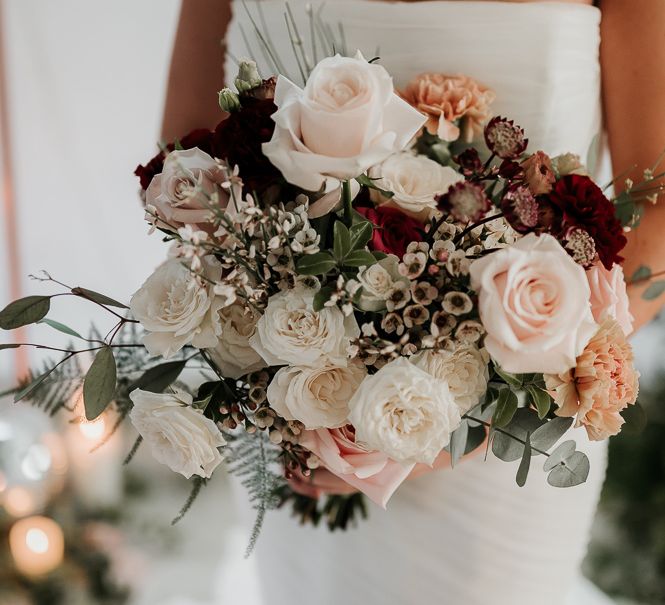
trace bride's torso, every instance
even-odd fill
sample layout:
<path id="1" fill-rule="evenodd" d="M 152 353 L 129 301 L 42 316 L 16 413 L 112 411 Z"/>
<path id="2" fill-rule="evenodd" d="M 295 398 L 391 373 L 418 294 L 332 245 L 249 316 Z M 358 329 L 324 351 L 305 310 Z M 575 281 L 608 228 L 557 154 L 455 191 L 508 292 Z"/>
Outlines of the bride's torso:
<path id="1" fill-rule="evenodd" d="M 561 605 L 582 558 L 604 471 L 605 444 L 589 444 L 581 433 L 575 437 L 591 459 L 592 473 L 586 485 L 566 491 L 549 487 L 536 462 L 525 489 L 514 485 L 515 466 L 478 456 L 454 469 L 433 473 L 405 483 L 389 503 L 387 512 L 372 507 L 369 520 L 359 531 L 330 535 L 325 529 L 303 530 L 280 514 L 269 516 L 256 555 L 269 605 L 306 602 L 360 604 L 442 603 L 446 605 L 522 604 Z M 467 75 L 496 90 L 495 113 L 510 117 L 526 129 L 532 150 L 541 149 L 551 154 L 569 151 L 584 156 L 600 127 L 599 10 L 586 4 L 547 2 L 379 2 L 364 0 L 328 0 L 320 14 L 329 31 L 349 53 L 359 48 L 367 58 L 378 56 L 399 87 L 423 71 Z M 285 0 L 262 0 L 260 4 L 236 0 L 228 37 L 227 75 L 236 73 L 232 57 L 251 56 L 259 61 L 264 76 L 274 73 L 269 55 L 277 55 L 295 82 L 301 81 L 284 20 Z M 306 0 L 288 0 L 307 54 L 313 57 Z M 251 21 L 268 37 L 269 50 L 263 51 Z M 322 6 L 315 3 L 310 6 L 315 13 Z M 316 51 L 322 57 L 320 39 Z"/>

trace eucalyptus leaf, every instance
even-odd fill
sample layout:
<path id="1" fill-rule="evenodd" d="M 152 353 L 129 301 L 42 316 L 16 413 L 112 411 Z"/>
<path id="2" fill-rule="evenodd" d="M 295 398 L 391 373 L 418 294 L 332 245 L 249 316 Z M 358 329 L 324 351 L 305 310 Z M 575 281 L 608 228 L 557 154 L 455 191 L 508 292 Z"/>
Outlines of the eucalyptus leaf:
<path id="1" fill-rule="evenodd" d="M 298 273 L 304 275 L 324 275 L 336 266 L 336 262 L 328 252 L 320 252 L 318 253 L 304 256 L 299 259 L 296 266 Z"/>
<path id="2" fill-rule="evenodd" d="M 544 472 L 548 472 L 568 458 L 576 451 L 576 444 L 574 440 L 567 440 L 558 445 L 550 454 L 545 461 L 543 468 Z"/>
<path id="3" fill-rule="evenodd" d="M 45 318 L 37 322 L 38 323 L 47 325 L 56 330 L 68 335 L 83 339 L 83 338 L 79 333 L 65 325 L 57 321 Z"/>
<path id="4" fill-rule="evenodd" d="M 474 425 L 469 422 L 469 428 L 464 455 L 467 455 L 476 449 L 484 443 L 487 437 L 487 431 L 483 425 Z"/>
<path id="5" fill-rule="evenodd" d="M 495 365 L 494 370 L 499 377 L 501 378 L 509 385 L 516 388 L 521 388 L 523 384 L 522 378 L 520 376 L 506 372 L 497 365 Z"/>
<path id="6" fill-rule="evenodd" d="M 459 427 L 452 433 L 450 443 L 451 466 L 454 467 L 459 461 L 465 453 L 467 441 L 469 434 L 469 424 L 463 420 Z"/>
<path id="7" fill-rule="evenodd" d="M 503 428 L 509 424 L 518 408 L 518 400 L 516 394 L 509 389 L 502 389 L 499 395 L 496 408 L 492 420 L 492 426 L 498 428 Z"/>
<path id="8" fill-rule="evenodd" d="M 665 291 L 665 280 L 660 280 L 650 284 L 647 289 L 643 292 L 642 297 L 645 300 L 652 300 L 656 299 L 662 295 Z"/>
<path id="9" fill-rule="evenodd" d="M 75 287 L 70 291 L 74 294 L 90 300 L 99 304 L 107 306 L 111 306 L 123 309 L 129 309 L 128 306 L 107 296 L 91 290 L 80 287 Z"/>
<path id="10" fill-rule="evenodd" d="M 530 433 L 526 434 L 525 443 L 521 461 L 516 476 L 516 482 L 519 487 L 523 487 L 525 485 L 529 472 L 531 460 L 531 450 Z"/>
<path id="11" fill-rule="evenodd" d="M 50 309 L 50 296 L 29 296 L 9 303 L 0 313 L 0 328 L 4 330 L 11 330 L 35 323 L 44 318 Z"/>
<path id="12" fill-rule="evenodd" d="M 131 385 L 130 390 L 139 389 L 155 393 L 161 393 L 169 386 L 176 381 L 179 376 L 186 365 L 186 360 L 179 360 L 164 363 L 150 368 L 143 374 Z"/>
<path id="13" fill-rule="evenodd" d="M 641 265 L 633 274 L 631 278 L 631 283 L 643 281 L 648 279 L 651 277 L 652 273 L 651 269 L 645 265 Z"/>
<path id="14" fill-rule="evenodd" d="M 354 267 L 369 266 L 374 265 L 377 261 L 373 254 L 365 250 L 356 250 L 351 252 L 344 258 L 343 263 L 346 266 Z"/>
<path id="15" fill-rule="evenodd" d="M 532 385 L 531 385 L 526 388 L 538 413 L 539 419 L 544 419 L 547 415 L 551 407 L 552 399 L 548 392 Z"/>
<path id="16" fill-rule="evenodd" d="M 47 377 L 55 370 L 55 366 L 40 375 L 34 379 L 28 384 L 14 394 L 14 403 L 18 402 L 27 397 L 42 384 Z"/>
<path id="17" fill-rule="evenodd" d="M 551 486 L 563 488 L 572 487 L 583 483 L 587 480 L 590 468 L 589 458 L 583 452 L 577 451 L 562 461 L 550 471 L 547 480 Z"/>
<path id="18" fill-rule="evenodd" d="M 515 414 L 511 423 L 503 430 L 511 435 L 507 435 L 501 431 L 494 431 L 492 443 L 492 451 L 495 456 L 503 461 L 510 462 L 519 460 L 523 454 L 524 446 L 518 439 L 524 441 L 528 432 L 532 434 L 534 431 L 543 424 L 543 420 L 539 420 L 535 411 L 529 408 L 519 408 Z M 533 445 L 533 439 L 531 441 Z"/>
<path id="19" fill-rule="evenodd" d="M 333 252 L 336 260 L 339 262 L 351 251 L 351 238 L 349 230 L 342 221 L 335 221 L 333 228 Z"/>
<path id="20" fill-rule="evenodd" d="M 98 351 L 84 379 L 83 396 L 86 420 L 92 421 L 97 418 L 106 408 L 113 398 L 116 387 L 117 369 L 112 349 L 107 346 Z"/>
<path id="21" fill-rule="evenodd" d="M 364 249 L 372 237 L 373 231 L 373 225 L 368 221 L 363 221 L 352 225 L 349 230 L 350 236 L 350 250 L 359 250 Z"/>
<path id="22" fill-rule="evenodd" d="M 630 193 L 624 190 L 617 198 L 614 205 L 617 219 L 621 222 L 622 226 L 632 225 L 634 221 L 637 208 Z"/>
<path id="23" fill-rule="evenodd" d="M 573 418 L 557 417 L 548 421 L 533 432 L 531 439 L 533 447 L 542 450 L 547 451 L 566 433 L 573 423 Z"/>

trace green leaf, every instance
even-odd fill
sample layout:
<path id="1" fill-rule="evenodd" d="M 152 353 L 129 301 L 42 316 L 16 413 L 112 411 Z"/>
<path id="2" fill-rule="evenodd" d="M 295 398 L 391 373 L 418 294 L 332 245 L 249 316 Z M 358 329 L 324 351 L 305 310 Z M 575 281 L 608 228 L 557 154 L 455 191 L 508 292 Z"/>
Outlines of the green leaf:
<path id="1" fill-rule="evenodd" d="M 598 163 L 599 153 L 601 146 L 602 136 L 599 131 L 593 138 L 589 147 L 587 151 L 586 162 L 586 167 L 589 173 L 590 174 L 594 174 L 596 171 Z"/>
<path id="2" fill-rule="evenodd" d="M 333 253 L 338 262 L 342 260 L 351 250 L 351 241 L 349 229 L 344 224 L 342 221 L 335 221 L 333 228 Z"/>
<path id="3" fill-rule="evenodd" d="M 495 365 L 494 368 L 495 373 L 501 378 L 509 385 L 516 388 L 521 388 L 523 384 L 522 378 L 520 376 L 506 372 L 497 365 Z"/>
<path id="4" fill-rule="evenodd" d="M 13 349 L 19 348 L 21 346 L 20 344 L 12 343 L 9 343 L 5 344 L 0 344 L 0 350 Z"/>
<path id="5" fill-rule="evenodd" d="M 372 254 L 377 261 L 383 260 L 384 259 L 388 256 L 385 252 L 379 251 L 374 250 L 373 252 L 372 250 Z"/>
<path id="6" fill-rule="evenodd" d="M 356 178 L 356 181 L 361 185 L 377 191 L 385 198 L 392 198 L 394 195 L 394 193 L 387 190 L 382 189 L 376 186 L 373 180 L 368 176 L 363 174 Z"/>
<path id="7" fill-rule="evenodd" d="M 298 273 L 304 275 L 324 275 L 336 266 L 336 262 L 328 252 L 320 252 L 315 254 L 302 256 L 298 261 L 296 265 Z"/>
<path id="8" fill-rule="evenodd" d="M 0 328 L 4 330 L 10 330 L 19 328 L 23 326 L 35 323 L 44 318 L 50 309 L 50 296 L 29 296 L 12 302 L 3 309 L 0 313 Z"/>
<path id="9" fill-rule="evenodd" d="M 561 488 L 572 487 L 584 483 L 588 477 L 590 467 L 589 458 L 582 452 L 576 450 L 573 454 L 563 460 L 550 471 L 547 480 L 550 485 Z"/>
<path id="10" fill-rule="evenodd" d="M 548 472 L 568 458 L 576 451 L 576 444 L 574 440 L 568 440 L 563 442 L 552 451 L 545 461 L 543 468 L 544 472 Z"/>
<path id="11" fill-rule="evenodd" d="M 73 336 L 79 338 L 83 338 L 80 334 L 75 331 L 67 326 L 57 321 L 45 318 L 36 323 L 45 324 L 56 330 L 68 335 Z"/>
<path id="12" fill-rule="evenodd" d="M 18 402 L 27 397 L 42 384 L 47 377 L 55 370 L 55 366 L 54 366 L 36 378 L 27 385 L 18 391 L 14 395 L 14 403 Z"/>
<path id="13" fill-rule="evenodd" d="M 630 281 L 632 283 L 638 282 L 646 280 L 650 278 L 652 273 L 651 269 L 645 265 L 641 265 L 633 274 Z"/>
<path id="14" fill-rule="evenodd" d="M 642 297 L 645 300 L 652 300 L 656 299 L 662 295 L 665 291 L 665 280 L 660 280 L 662 281 L 657 281 L 650 284 L 647 289 L 643 292 Z"/>
<path id="15" fill-rule="evenodd" d="M 630 405 L 621 412 L 621 416 L 625 419 L 625 424 L 622 428 L 623 431 L 635 435 L 641 434 L 646 427 L 648 420 L 646 412 L 642 406 L 638 403 L 634 403 L 636 404 Z"/>
<path id="16" fill-rule="evenodd" d="M 192 403 L 192 407 L 201 411 L 204 412 L 210 403 L 213 397 L 212 393 L 205 398 L 201 400 L 197 400 Z"/>
<path id="17" fill-rule="evenodd" d="M 518 408 L 518 400 L 516 394 L 509 389 L 503 388 L 500 393 L 492 420 L 492 427 L 502 428 L 505 427 L 509 424 Z"/>
<path id="18" fill-rule="evenodd" d="M 471 453 L 485 442 L 487 435 L 487 431 L 483 425 L 475 425 L 469 424 L 469 429 L 464 455 Z"/>
<path id="19" fill-rule="evenodd" d="M 469 434 L 469 426 L 467 422 L 463 421 L 460 425 L 452 434 L 450 444 L 451 466 L 454 467 L 464 454 L 466 449 L 466 445 Z"/>
<path id="20" fill-rule="evenodd" d="M 365 250 L 356 250 L 351 252 L 344 258 L 343 262 L 344 266 L 357 267 L 366 266 L 370 266 L 376 263 L 377 261 L 373 254 Z"/>
<path id="21" fill-rule="evenodd" d="M 364 221 L 353 224 L 349 230 L 350 236 L 350 249 L 355 250 L 364 249 L 365 247 L 371 239 L 373 234 L 373 225 L 368 221 Z"/>
<path id="22" fill-rule="evenodd" d="M 548 392 L 532 385 L 529 385 L 526 390 L 531 397 L 533 405 L 536 407 L 539 419 L 544 419 L 547 415 L 551 407 L 552 399 Z"/>
<path id="23" fill-rule="evenodd" d="M 99 304 L 125 309 L 129 309 L 128 306 L 107 296 L 91 290 L 80 287 L 75 287 L 70 291 L 74 294 L 90 300 Z"/>
<path id="24" fill-rule="evenodd" d="M 321 288 L 315 295 L 313 301 L 313 310 L 317 312 L 322 310 L 325 306 L 325 304 L 330 299 L 332 295 L 336 290 L 336 285 L 328 285 Z"/>
<path id="25" fill-rule="evenodd" d="M 529 473 L 531 458 L 531 450 L 530 433 L 527 433 L 525 440 L 525 444 L 523 454 L 516 476 L 516 482 L 519 487 L 523 487 L 525 484 Z"/>
<path id="26" fill-rule="evenodd" d="M 113 398 L 115 393 L 117 372 L 116 364 L 112 349 L 109 347 L 104 347 L 98 351 L 88 371 L 84 381 L 83 390 L 83 396 L 86 420 L 92 421 L 97 418 L 106 408 Z"/>
<path id="27" fill-rule="evenodd" d="M 495 456 L 501 460 L 508 462 L 519 460 L 523 454 L 524 445 L 515 439 L 525 440 L 527 432 L 533 434 L 534 431 L 543 424 L 543 421 L 538 419 L 536 412 L 530 408 L 519 408 L 515 414 L 510 424 L 502 430 L 509 432 L 512 437 L 499 431 L 495 431 L 492 443 L 492 451 Z M 531 441 L 533 445 L 533 437 Z"/>
<path id="28" fill-rule="evenodd" d="M 186 365 L 187 360 L 179 360 L 177 361 L 167 362 L 150 368 L 131 385 L 130 390 L 139 389 L 155 393 L 161 393 L 177 379 Z"/>
<path id="29" fill-rule="evenodd" d="M 533 447 L 547 451 L 566 433 L 573 423 L 573 418 L 557 417 L 550 420 L 534 431 L 531 437 Z"/>

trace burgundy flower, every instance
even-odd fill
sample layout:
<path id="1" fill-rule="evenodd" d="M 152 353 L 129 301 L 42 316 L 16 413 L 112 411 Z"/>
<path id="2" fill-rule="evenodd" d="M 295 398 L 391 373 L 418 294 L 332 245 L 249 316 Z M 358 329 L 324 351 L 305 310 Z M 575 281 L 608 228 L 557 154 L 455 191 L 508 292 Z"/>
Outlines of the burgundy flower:
<path id="1" fill-rule="evenodd" d="M 484 190 L 481 186 L 467 181 L 462 181 L 453 185 L 449 188 L 448 192 L 439 197 L 438 202 L 439 209 L 447 211 L 457 220 L 463 222 L 474 222 L 482 218 L 485 213 L 490 209 L 491 203 Z"/>
<path id="2" fill-rule="evenodd" d="M 475 148 L 468 148 L 453 159 L 458 165 L 459 163 L 461 173 L 467 177 L 476 175 L 480 173 L 482 169 L 482 164 L 478 152 Z"/>
<path id="3" fill-rule="evenodd" d="M 524 152 L 527 147 L 528 141 L 525 137 L 524 130 L 512 121 L 502 117 L 498 116 L 492 119 L 487 125 L 484 132 L 486 144 L 490 150 L 500 158 L 505 159 L 512 159 L 516 158 Z"/>
<path id="4" fill-rule="evenodd" d="M 400 258 L 405 254 L 408 244 L 414 241 L 422 241 L 424 234 L 423 229 L 420 223 L 397 209 L 384 206 L 372 207 L 356 207 L 357 211 L 376 226 L 373 233 L 372 239 L 369 244 L 370 249 L 396 255 Z"/>
<path id="5" fill-rule="evenodd" d="M 501 208 L 507 221 L 516 231 L 525 233 L 534 229 L 539 224 L 539 206 L 538 202 L 531 192 L 528 187 L 520 185 L 509 190 L 503 198 L 501 202 Z"/>
<path id="6" fill-rule="evenodd" d="M 524 177 L 524 172 L 523 167 L 519 163 L 512 160 L 503 160 L 498 170 L 500 176 L 505 179 L 509 180 L 513 180 Z"/>
<path id="7" fill-rule="evenodd" d="M 592 238 L 600 260 L 607 269 L 611 270 L 613 264 L 621 262 L 622 258 L 619 254 L 627 242 L 620 222 L 616 216 L 614 205 L 606 198 L 602 191 L 589 177 L 571 174 L 563 177 L 557 182 L 549 194 L 540 198 L 541 204 L 549 206 L 551 212 L 547 213 L 551 223 L 550 230 L 562 241 L 570 246 L 569 240 L 575 228 L 587 233 Z"/>

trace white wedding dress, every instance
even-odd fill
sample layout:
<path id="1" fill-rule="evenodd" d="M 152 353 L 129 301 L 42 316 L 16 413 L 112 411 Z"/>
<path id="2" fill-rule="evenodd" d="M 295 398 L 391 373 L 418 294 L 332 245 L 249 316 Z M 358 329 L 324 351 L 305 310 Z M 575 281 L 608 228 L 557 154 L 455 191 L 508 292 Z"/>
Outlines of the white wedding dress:
<path id="1" fill-rule="evenodd" d="M 331 534 L 325 529 L 302 528 L 284 511 L 269 514 L 254 556 L 264 605 L 316 604 L 373 605 L 421 604 L 464 605 L 562 605 L 569 600 L 587 544 L 590 528 L 605 471 L 606 443 L 589 443 L 582 431 L 576 431 L 577 443 L 591 459 L 591 475 L 585 485 L 563 490 L 548 486 L 540 457 L 534 458 L 527 486 L 519 489 L 514 480 L 516 465 L 479 455 L 450 470 L 438 471 L 403 484 L 384 511 L 372 504 L 369 519 L 357 529 Z M 599 9 L 584 5 L 557 3 L 446 2 L 388 3 L 360 0 L 329 1 L 321 14 L 333 27 L 342 22 L 347 50 L 360 49 L 367 58 L 378 56 L 399 86 L 424 71 L 467 74 L 496 90 L 495 112 L 510 117 L 526 129 L 532 150 L 541 149 L 551 154 L 568 151 L 584 156 L 600 127 Z M 238 0 L 227 43 L 232 56 L 261 56 L 244 5 Z M 284 62 L 293 57 L 284 22 L 285 2 L 265 0 L 260 5 L 274 45 Z M 304 38 L 308 29 L 305 2 L 289 1 Z M 258 23 L 262 18 L 253 3 L 247 6 Z M 235 67 L 229 58 L 226 74 L 234 75 Z M 245 494 L 237 498 L 249 515 Z M 264 64 L 263 74 L 272 73 Z"/>

